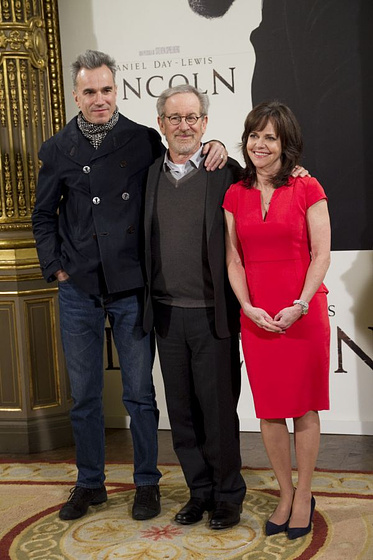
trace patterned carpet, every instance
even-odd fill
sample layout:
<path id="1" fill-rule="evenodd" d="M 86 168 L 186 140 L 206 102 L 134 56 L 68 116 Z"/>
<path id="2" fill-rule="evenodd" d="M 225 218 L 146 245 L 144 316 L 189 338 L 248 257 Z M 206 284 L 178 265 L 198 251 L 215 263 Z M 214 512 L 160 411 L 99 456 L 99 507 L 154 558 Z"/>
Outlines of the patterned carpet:
<path id="1" fill-rule="evenodd" d="M 130 514 L 134 492 L 131 465 L 107 464 L 107 486 L 109 498 L 107 503 L 91 508 L 86 516 L 73 522 L 60 521 L 58 511 L 74 483 L 76 474 L 75 465 L 68 463 L 14 463 L 0 462 L 0 560 L 233 560 L 307 560 L 314 558 L 321 560 L 373 560 L 373 473 L 336 472 L 316 471 L 313 482 L 313 490 L 317 502 L 312 533 L 295 541 L 289 541 L 284 534 L 266 538 L 263 533 L 263 525 L 277 503 L 276 483 L 272 471 L 265 469 L 242 469 L 248 489 L 244 505 L 241 524 L 229 530 L 213 531 L 208 528 L 207 513 L 201 522 L 191 526 L 179 526 L 173 520 L 174 515 L 189 497 L 180 468 L 174 465 L 161 465 L 163 476 L 161 481 L 162 511 L 160 516 L 145 522 L 133 521 Z"/>

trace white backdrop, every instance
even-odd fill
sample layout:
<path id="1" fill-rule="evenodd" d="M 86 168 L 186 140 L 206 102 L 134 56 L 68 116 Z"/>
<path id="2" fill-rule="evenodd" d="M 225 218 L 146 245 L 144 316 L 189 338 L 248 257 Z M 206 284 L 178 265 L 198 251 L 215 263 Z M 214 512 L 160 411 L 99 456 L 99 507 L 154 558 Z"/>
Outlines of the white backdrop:
<path id="1" fill-rule="evenodd" d="M 118 104 L 120 111 L 133 120 L 157 128 L 155 104 L 157 95 L 168 86 L 188 82 L 208 93 L 211 103 L 208 126 L 205 139 L 218 138 L 225 143 L 231 156 L 242 161 L 238 147 L 245 117 L 251 108 L 251 81 L 255 63 L 255 54 L 250 41 L 250 34 L 261 22 L 261 0 L 237 0 L 222 19 L 204 19 L 192 11 L 186 0 L 138 0 L 134 2 L 127 0 L 59 0 L 60 23 L 67 117 L 69 119 L 76 114 L 76 107 L 73 101 L 69 65 L 79 53 L 89 48 L 101 50 L 112 55 L 117 61 Z M 331 410 L 321 413 L 323 433 L 373 434 L 372 312 L 373 308 L 372 277 L 373 251 L 333 251 L 331 266 L 325 281 L 329 289 L 329 306 L 332 331 L 330 380 L 331 396 Z M 126 425 L 120 402 L 119 378 L 117 373 L 109 372 L 106 378 L 108 387 L 105 393 L 107 425 L 116 426 Z M 242 430 L 259 430 L 244 368 L 239 413 Z M 157 362 L 154 372 L 161 428 L 169 428 L 160 371 Z"/>

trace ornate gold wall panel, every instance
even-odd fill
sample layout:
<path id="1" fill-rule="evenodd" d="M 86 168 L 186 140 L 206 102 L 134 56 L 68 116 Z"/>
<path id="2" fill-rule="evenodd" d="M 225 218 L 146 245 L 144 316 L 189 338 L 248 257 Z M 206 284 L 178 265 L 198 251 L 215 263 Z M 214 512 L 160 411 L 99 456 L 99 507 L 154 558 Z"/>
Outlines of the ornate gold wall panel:
<path id="1" fill-rule="evenodd" d="M 0 240 L 0 274 L 2 270 L 9 270 L 9 268 L 16 270 L 30 269 L 31 268 L 39 267 L 39 263 L 37 258 L 34 241 L 31 239 L 9 239 L 5 240 Z"/>
<path id="2" fill-rule="evenodd" d="M 55 342 L 56 337 L 55 328 L 55 315 L 54 302 L 52 298 L 46 298 L 33 300 L 29 299 L 25 300 L 26 338 L 28 342 L 28 370 L 30 374 L 31 400 L 31 406 L 32 410 L 57 406 L 61 405 L 59 378 L 59 374 L 57 350 Z"/>
<path id="3" fill-rule="evenodd" d="M 59 332 L 58 317 L 58 300 L 56 283 L 48 285 L 42 278 L 31 228 L 31 216 L 35 201 L 37 179 L 39 168 L 38 152 L 42 142 L 64 127 L 65 118 L 57 0 L 0 0 L 0 449 L 13 453 L 39 451 L 70 444 L 73 440 L 68 416 L 71 400 Z"/>
<path id="4" fill-rule="evenodd" d="M 14 300 L 7 302 L 0 302 L 0 338 L 1 342 L 0 365 L 0 410 L 7 411 L 16 411 L 22 409 L 20 374 L 20 369 L 17 340 L 16 317 L 16 308 Z"/>
<path id="5" fill-rule="evenodd" d="M 0 0 L 0 194 L 0 230 L 14 231 L 31 228 L 30 220 L 35 201 L 36 182 L 39 168 L 38 151 L 42 142 L 59 130 L 64 124 L 65 120 L 61 60 L 60 53 L 57 0 Z"/>

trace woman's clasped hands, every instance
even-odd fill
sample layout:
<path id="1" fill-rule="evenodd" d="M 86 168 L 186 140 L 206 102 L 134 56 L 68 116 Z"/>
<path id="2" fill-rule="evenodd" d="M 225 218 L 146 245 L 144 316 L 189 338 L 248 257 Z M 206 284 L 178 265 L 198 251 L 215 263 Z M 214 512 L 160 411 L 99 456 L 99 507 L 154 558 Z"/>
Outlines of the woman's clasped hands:
<path id="1" fill-rule="evenodd" d="M 263 308 L 249 306 L 243 310 L 246 316 L 254 322 L 258 327 L 268 331 L 280 334 L 285 334 L 286 330 L 296 321 L 302 316 L 302 309 L 297 304 L 289 307 L 284 308 L 277 313 L 273 319 Z"/>

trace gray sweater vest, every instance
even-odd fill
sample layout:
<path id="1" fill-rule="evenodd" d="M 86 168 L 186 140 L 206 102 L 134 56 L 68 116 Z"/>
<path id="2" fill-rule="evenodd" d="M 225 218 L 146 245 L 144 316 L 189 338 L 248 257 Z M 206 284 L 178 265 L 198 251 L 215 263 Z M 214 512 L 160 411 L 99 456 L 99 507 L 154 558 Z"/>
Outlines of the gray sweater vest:
<path id="1" fill-rule="evenodd" d="M 192 308 L 201 307 L 209 307 L 214 305 L 214 296 L 211 275 L 207 257 L 207 247 L 205 227 L 205 209 L 207 174 L 202 164 L 199 169 L 191 172 L 180 180 L 176 181 L 169 172 L 161 172 L 155 203 L 152 226 L 152 297 L 162 303 L 175 306 Z"/>

